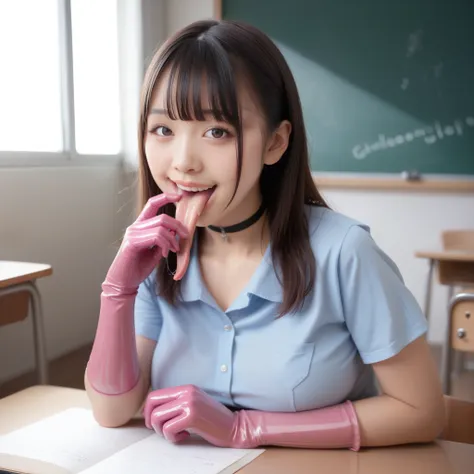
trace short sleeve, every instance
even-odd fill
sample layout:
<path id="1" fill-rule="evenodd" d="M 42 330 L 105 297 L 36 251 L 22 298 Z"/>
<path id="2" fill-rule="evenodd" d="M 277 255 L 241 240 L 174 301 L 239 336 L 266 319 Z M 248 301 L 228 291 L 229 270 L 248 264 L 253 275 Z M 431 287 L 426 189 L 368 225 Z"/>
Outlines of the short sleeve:
<path id="1" fill-rule="evenodd" d="M 156 292 L 156 279 L 152 276 L 151 276 L 140 284 L 135 302 L 134 316 L 135 334 L 157 341 L 161 332 L 162 324 L 162 316 L 158 306 Z"/>
<path id="2" fill-rule="evenodd" d="M 364 363 L 370 364 L 387 359 L 397 354 L 407 345 L 427 332 L 427 321 L 413 294 L 408 290 L 396 265 L 375 243 L 369 231 L 359 226 L 352 226 L 347 233 L 342 244 L 339 257 L 339 278 L 342 301 L 346 324 Z"/>

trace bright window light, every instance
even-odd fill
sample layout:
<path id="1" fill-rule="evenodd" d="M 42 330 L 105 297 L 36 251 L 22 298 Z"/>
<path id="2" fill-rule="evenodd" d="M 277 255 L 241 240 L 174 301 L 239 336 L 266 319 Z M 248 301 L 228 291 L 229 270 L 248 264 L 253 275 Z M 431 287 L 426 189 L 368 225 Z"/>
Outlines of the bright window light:
<path id="1" fill-rule="evenodd" d="M 116 0 L 71 0 L 72 32 L 74 95 L 76 143 L 76 151 L 81 154 L 117 154 L 120 150 L 120 119 L 118 69 L 117 10 Z"/>
<path id="2" fill-rule="evenodd" d="M 15 151 L 34 151 L 57 152 L 62 150 L 61 100 L 60 91 L 59 39 L 58 0 L 26 0 L 16 1 L 0 0 L 0 150 Z"/>

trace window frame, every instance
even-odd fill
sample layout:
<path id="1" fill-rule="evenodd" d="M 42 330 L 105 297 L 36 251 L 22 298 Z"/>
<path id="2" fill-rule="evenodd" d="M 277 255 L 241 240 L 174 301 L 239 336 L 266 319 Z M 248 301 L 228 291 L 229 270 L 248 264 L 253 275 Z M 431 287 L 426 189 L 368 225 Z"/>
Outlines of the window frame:
<path id="1" fill-rule="evenodd" d="M 58 4 L 59 24 L 59 48 L 61 117 L 63 144 L 63 150 L 59 152 L 29 151 L 18 151 L 0 150 L 0 168 L 5 168 L 61 166 L 102 166 L 107 165 L 114 166 L 123 163 L 124 155 L 122 151 L 117 154 L 81 154 L 76 151 L 75 140 L 75 116 L 74 93 L 73 66 L 72 31 L 71 0 L 56 0 Z M 120 42 L 119 34 L 116 41 L 119 49 Z M 120 129 L 120 135 L 123 141 L 123 131 Z M 121 147 L 123 151 L 123 143 Z"/>

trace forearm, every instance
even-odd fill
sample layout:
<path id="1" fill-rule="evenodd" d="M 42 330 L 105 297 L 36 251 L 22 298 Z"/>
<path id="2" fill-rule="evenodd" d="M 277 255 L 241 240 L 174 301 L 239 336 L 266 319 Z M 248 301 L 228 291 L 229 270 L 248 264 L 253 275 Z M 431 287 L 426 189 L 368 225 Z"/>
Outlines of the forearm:
<path id="1" fill-rule="evenodd" d="M 356 411 L 360 429 L 361 439 L 361 446 L 384 446 L 433 441 L 443 430 L 445 420 L 444 405 L 434 406 L 415 407 L 387 395 L 381 395 L 376 397 L 360 400 L 353 404 Z"/>
<path id="2" fill-rule="evenodd" d="M 352 403 L 348 402 L 330 407 L 314 410 L 292 413 L 245 411 L 240 412 L 235 437 L 242 446 L 262 446 L 266 445 L 320 449 L 347 448 L 357 451 L 361 447 L 398 445 L 402 444 L 433 441 L 441 432 L 444 425 L 444 408 L 433 405 L 418 409 L 386 395 L 382 395 Z"/>
<path id="3" fill-rule="evenodd" d="M 145 399 L 148 388 L 144 383 L 145 378 L 140 375 L 139 382 L 129 391 L 120 395 L 105 395 L 95 390 L 90 383 L 86 372 L 84 379 L 84 384 L 92 409 L 94 417 L 101 426 L 112 428 L 122 426 L 128 422 L 134 417 L 140 414 L 140 409 Z"/>
<path id="4" fill-rule="evenodd" d="M 135 412 L 143 399 L 146 390 L 144 379 L 140 372 L 135 337 L 133 316 L 135 296 L 129 295 L 109 294 L 106 289 L 101 295 L 101 307 L 96 335 L 85 373 L 85 385 L 97 419 L 103 425 L 117 425 L 125 423 Z"/>
<path id="5" fill-rule="evenodd" d="M 262 446 L 267 445 L 291 447 L 330 449 L 335 448 L 349 448 L 356 451 L 360 448 L 360 439 L 358 422 L 354 408 L 350 401 L 345 403 L 321 409 L 292 413 L 249 411 L 241 411 L 238 415 L 239 419 L 235 437 L 243 447 L 248 446 Z"/>
<path id="6" fill-rule="evenodd" d="M 97 330 L 90 357 L 87 367 L 87 378 L 96 391 L 106 395 L 120 395 L 132 389 L 138 382 L 140 373 L 135 339 L 133 313 L 135 297 L 127 295 L 111 295 L 104 292 L 101 295 L 101 306 Z"/>

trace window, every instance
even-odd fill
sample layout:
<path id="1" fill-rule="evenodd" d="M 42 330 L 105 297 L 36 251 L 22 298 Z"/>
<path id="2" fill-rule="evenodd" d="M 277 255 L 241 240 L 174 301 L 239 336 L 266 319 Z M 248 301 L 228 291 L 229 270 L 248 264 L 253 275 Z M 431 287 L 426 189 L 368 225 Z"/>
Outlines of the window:
<path id="1" fill-rule="evenodd" d="M 0 55 L 2 63 L 2 71 L 0 81 L 0 149 L 16 151 L 60 151 L 62 147 L 62 136 L 60 94 L 59 45 L 58 2 L 54 0 L 38 1 L 4 1 L 0 1 Z"/>
<path id="2" fill-rule="evenodd" d="M 40 152 L 57 153 L 68 157 L 78 155 L 117 155 L 120 151 L 120 116 L 117 15 L 117 0 L 0 0 L 0 52 L 1 62 L 0 87 L 0 152 Z"/>
<path id="3" fill-rule="evenodd" d="M 115 154 L 119 152 L 120 146 L 119 125 L 120 127 L 119 112 L 117 29 L 117 17 L 116 0 L 71 0 L 74 77 L 74 93 L 76 133 L 76 148 L 79 154 Z"/>

